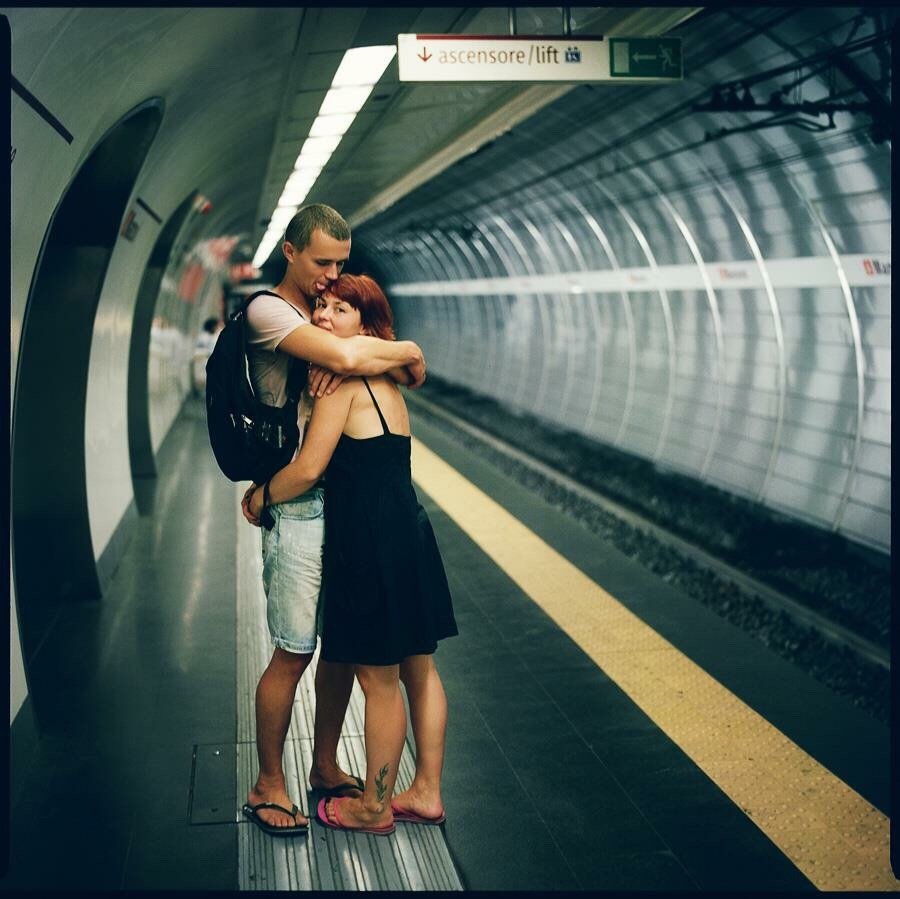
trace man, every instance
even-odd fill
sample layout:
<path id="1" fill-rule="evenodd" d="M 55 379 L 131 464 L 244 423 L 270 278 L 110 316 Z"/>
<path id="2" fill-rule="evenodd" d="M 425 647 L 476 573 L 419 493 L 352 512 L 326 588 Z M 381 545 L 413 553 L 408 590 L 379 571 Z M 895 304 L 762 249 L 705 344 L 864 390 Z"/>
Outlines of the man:
<path id="1" fill-rule="evenodd" d="M 282 250 L 287 262 L 285 275 L 272 293 L 255 298 L 247 309 L 248 359 L 255 394 L 263 402 L 280 407 L 285 402 L 287 374 L 292 357 L 309 364 L 309 393 L 315 397 L 331 393 L 345 376 L 390 373 L 396 380 L 417 388 L 425 379 L 425 362 L 420 348 L 412 341 L 387 341 L 365 336 L 343 339 L 310 325 L 316 298 L 339 276 L 350 252 L 350 226 L 334 209 L 317 203 L 300 209 L 287 226 Z M 298 682 L 310 661 L 316 645 L 316 615 L 324 534 L 322 487 L 315 487 L 294 501 L 271 507 L 279 526 L 263 533 L 264 579 L 269 627 L 275 648 L 256 690 L 256 714 L 259 773 L 243 812 L 268 833 L 305 833 L 309 822 L 299 813 L 287 793 L 283 767 L 283 751 Z M 310 785 L 327 796 L 358 795 L 362 790 L 362 780 L 339 769 L 336 759 L 338 741 L 353 682 L 352 666 L 319 661 L 316 677 L 316 712 Z M 302 435 L 310 410 L 302 399 L 297 413 Z M 252 486 L 242 502 L 245 517 L 253 521 L 246 508 Z"/>

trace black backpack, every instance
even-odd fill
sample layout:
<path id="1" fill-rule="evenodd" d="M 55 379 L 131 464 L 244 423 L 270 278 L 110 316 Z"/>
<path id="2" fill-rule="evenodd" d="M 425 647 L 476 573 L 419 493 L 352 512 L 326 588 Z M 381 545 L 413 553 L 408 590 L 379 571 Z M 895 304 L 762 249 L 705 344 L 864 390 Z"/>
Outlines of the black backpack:
<path id="1" fill-rule="evenodd" d="M 261 294 L 278 295 L 268 291 L 259 291 L 249 296 L 239 309 L 232 314 L 218 338 L 206 365 L 206 412 L 210 444 L 220 469 L 231 481 L 252 481 L 258 484 L 266 482 L 278 470 L 290 461 L 299 443 L 297 416 L 298 400 L 307 380 L 307 366 L 299 359 L 291 359 L 286 389 L 287 399 L 283 407 L 274 407 L 262 403 L 254 397 L 246 351 L 246 311 L 250 303 Z"/>

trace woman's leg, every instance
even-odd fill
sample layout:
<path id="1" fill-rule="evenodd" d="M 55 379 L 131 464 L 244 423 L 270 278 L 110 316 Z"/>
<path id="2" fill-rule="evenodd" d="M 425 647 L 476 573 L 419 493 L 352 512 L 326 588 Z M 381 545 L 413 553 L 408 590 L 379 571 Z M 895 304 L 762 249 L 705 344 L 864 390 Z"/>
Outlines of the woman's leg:
<path id="1" fill-rule="evenodd" d="M 416 767 L 413 782 L 408 789 L 396 797 L 395 803 L 397 807 L 427 818 L 439 818 L 444 812 L 440 790 L 440 782 L 444 756 L 447 715 L 447 700 L 432 655 L 419 655 L 406 658 L 400 665 L 400 675 L 407 692 L 416 752 Z"/>
<path id="2" fill-rule="evenodd" d="M 259 773 L 256 782 L 248 795 L 248 804 L 254 806 L 264 802 L 271 802 L 290 809 L 293 803 L 287 794 L 283 765 L 283 753 L 297 687 L 301 676 L 311 662 L 312 654 L 291 653 L 276 647 L 269 663 L 258 684 L 256 694 L 256 721 Z M 290 827 L 295 823 L 289 815 L 270 809 L 265 809 L 258 812 L 260 818 L 275 826 Z M 295 822 L 301 825 L 307 821 L 303 815 L 298 814 Z"/>
<path id="3" fill-rule="evenodd" d="M 339 799 L 340 819 L 346 826 L 380 826 L 390 824 L 393 818 L 390 804 L 406 733 L 406 714 L 399 683 L 399 666 L 358 666 L 355 671 L 365 696 L 365 724 L 364 728 L 367 768 L 363 797 Z M 333 823 L 338 823 L 330 809 L 336 800 L 328 800 L 326 811 Z"/>

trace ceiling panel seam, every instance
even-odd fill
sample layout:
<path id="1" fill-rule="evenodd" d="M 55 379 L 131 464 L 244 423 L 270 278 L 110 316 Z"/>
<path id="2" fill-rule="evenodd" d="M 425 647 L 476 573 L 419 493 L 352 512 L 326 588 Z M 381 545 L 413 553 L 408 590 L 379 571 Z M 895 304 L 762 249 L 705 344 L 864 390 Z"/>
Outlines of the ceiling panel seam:
<path id="1" fill-rule="evenodd" d="M 494 111 L 380 192 L 365 204 L 347 217 L 352 227 L 356 227 L 388 208 L 415 189 L 442 172 L 489 141 L 495 139 L 573 89 L 574 85 L 551 86 L 539 84 L 524 89 L 502 106 Z M 691 7 L 668 10 L 665 19 L 660 18 L 658 9 L 652 10 L 655 20 L 645 26 L 642 21 L 648 10 L 635 10 L 607 29 L 606 35 L 625 34 L 632 30 L 648 35 L 664 34 L 699 12 L 702 8 Z M 594 19 L 585 21 L 586 28 L 609 10 L 604 8 Z"/>
<path id="2" fill-rule="evenodd" d="M 301 48 L 303 44 L 302 37 L 304 29 L 308 25 L 309 15 L 307 8 L 300 8 L 300 17 L 290 63 L 285 80 L 278 117 L 275 127 L 266 173 L 257 202 L 256 215 L 252 224 L 252 234 L 258 230 L 261 218 L 268 218 L 268 203 L 266 195 L 270 182 L 278 168 L 277 162 L 278 148 L 283 139 L 283 134 L 288 124 L 295 94 L 293 87 L 296 83 L 296 77 L 301 61 L 305 61 Z"/>

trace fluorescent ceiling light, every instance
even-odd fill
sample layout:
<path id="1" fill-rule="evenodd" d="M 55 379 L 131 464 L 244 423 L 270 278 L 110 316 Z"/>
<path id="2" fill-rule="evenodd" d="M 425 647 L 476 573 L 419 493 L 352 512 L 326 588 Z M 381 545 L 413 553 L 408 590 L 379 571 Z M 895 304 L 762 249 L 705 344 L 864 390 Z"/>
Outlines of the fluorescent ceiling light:
<path id="1" fill-rule="evenodd" d="M 361 109 L 375 85 L 365 85 L 367 86 L 355 87 L 331 88 L 327 93 L 319 110 L 319 116 L 343 113 L 356 113 Z"/>
<path id="2" fill-rule="evenodd" d="M 297 210 L 297 205 L 291 205 L 289 206 L 278 206 L 271 215 L 269 228 L 272 229 L 280 227 L 282 231 L 287 224 L 291 219 Z"/>
<path id="3" fill-rule="evenodd" d="M 330 159 L 330 155 L 317 154 L 301 152 L 296 159 L 294 166 L 295 170 L 299 169 L 308 170 L 316 169 L 321 170 Z"/>
<path id="4" fill-rule="evenodd" d="M 327 137 L 307 138 L 294 164 L 295 169 L 302 167 L 306 169 L 316 167 L 323 168 L 327 163 L 342 138 L 341 134 Z M 330 143 L 317 143 L 321 141 Z"/>
<path id="5" fill-rule="evenodd" d="M 311 187 L 318 177 L 320 169 L 312 170 L 299 169 L 294 171 L 288 179 L 285 185 L 285 191 L 290 190 L 294 190 L 301 186 Z M 279 203 L 279 205 L 291 205 L 287 203 Z"/>
<path id="6" fill-rule="evenodd" d="M 307 175 L 320 173 L 324 166 L 324 162 L 316 158 L 298 157 L 293 174 L 294 175 L 301 173 Z"/>
<path id="7" fill-rule="evenodd" d="M 341 140 L 341 135 L 331 135 L 333 136 L 309 137 L 307 138 L 301 148 L 300 155 L 324 155 L 326 158 L 332 154 L 339 144 Z"/>
<path id="8" fill-rule="evenodd" d="M 292 204 L 296 209 L 306 196 L 318 177 L 318 171 L 312 172 L 297 170 L 289 177 L 279 201 L 279 206 Z"/>
<path id="9" fill-rule="evenodd" d="M 339 87 L 376 84 L 396 53 L 395 45 L 356 48 L 347 50 L 332 81 L 332 87 Z"/>
<path id="10" fill-rule="evenodd" d="M 267 231 L 262 242 L 261 241 L 261 246 L 268 246 L 270 252 L 277 242 L 277 237 L 270 232 Z"/>
<path id="11" fill-rule="evenodd" d="M 285 189 L 280 197 L 279 202 L 289 202 L 297 205 L 301 204 L 309 192 L 311 185 L 301 185 L 291 189 Z"/>
<path id="12" fill-rule="evenodd" d="M 276 209 L 272 214 L 269 227 L 258 248 L 253 264 L 258 267 L 266 260 L 283 235 L 283 230 L 306 196 L 371 92 L 396 54 L 396 45 L 355 48 L 346 51 L 307 138 L 295 162 L 293 174 L 289 177 Z"/>
<path id="13" fill-rule="evenodd" d="M 257 250 L 252 262 L 253 266 L 257 268 L 261 267 L 263 263 L 267 260 L 278 243 L 278 238 L 264 238 Z M 266 236 L 268 237 L 268 231 Z"/>
<path id="14" fill-rule="evenodd" d="M 348 130 L 355 118 L 355 114 L 343 114 L 324 116 L 317 116 L 310 129 L 310 137 L 327 136 L 341 136 Z"/>

